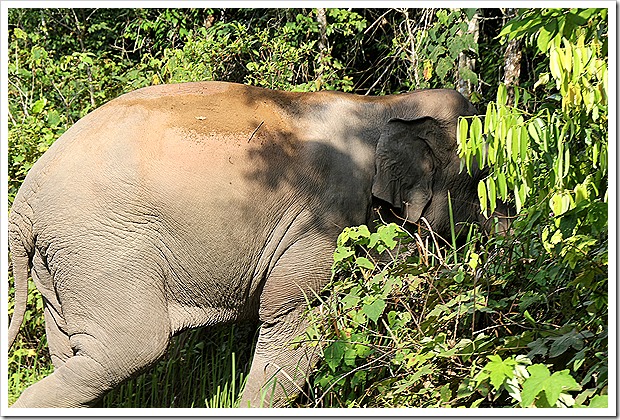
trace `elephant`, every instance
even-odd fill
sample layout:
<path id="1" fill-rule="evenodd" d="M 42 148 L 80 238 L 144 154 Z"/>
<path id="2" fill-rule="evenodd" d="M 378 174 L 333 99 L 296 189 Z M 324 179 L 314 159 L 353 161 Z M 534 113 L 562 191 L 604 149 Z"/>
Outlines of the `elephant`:
<path id="1" fill-rule="evenodd" d="M 11 348 L 24 317 L 29 273 L 43 297 L 47 339 L 55 371 L 23 392 L 12 407 L 87 407 L 95 405 L 105 393 L 162 358 L 173 335 L 187 329 L 250 320 L 260 321 L 257 343 L 240 406 L 286 405 L 304 383 L 316 359 L 316 348 L 292 341 L 305 331 L 307 299 L 329 282 L 336 238 L 344 227 L 377 221 L 376 208 L 388 209 L 408 224 L 424 218 L 436 233 L 449 236 L 448 191 L 455 221 L 484 222 L 475 189 L 484 172 L 474 167 L 472 176 L 461 170 L 456 141 L 458 117 L 476 114 L 473 105 L 455 90 L 437 89 L 374 97 L 329 91 L 307 93 L 279 91 L 233 83 L 212 81 L 150 86 L 119 96 L 83 117 L 61 136 L 32 167 L 17 194 L 9 215 L 9 242 L 15 282 L 15 310 L 9 326 L 8 343 Z"/>

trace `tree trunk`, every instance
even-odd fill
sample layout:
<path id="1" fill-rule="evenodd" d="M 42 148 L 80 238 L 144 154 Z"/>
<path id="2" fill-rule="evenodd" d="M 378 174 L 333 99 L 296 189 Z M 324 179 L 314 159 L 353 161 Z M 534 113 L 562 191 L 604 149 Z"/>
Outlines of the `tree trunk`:
<path id="1" fill-rule="evenodd" d="M 520 40 L 512 39 L 507 44 L 504 56 L 504 78 L 503 82 L 507 88 L 507 104 L 510 106 L 514 105 L 515 91 L 515 86 L 519 86 L 519 81 L 521 66 L 521 56 L 522 56 Z M 513 18 L 517 15 L 517 9 L 509 8 L 503 11 L 505 20 L 504 24 L 509 20 Z"/>
<path id="2" fill-rule="evenodd" d="M 325 8 L 316 8 L 317 15 L 316 19 L 318 24 L 319 30 L 319 39 L 318 43 L 319 53 L 319 66 L 318 71 L 316 75 L 317 87 L 319 89 L 322 82 L 322 78 L 324 66 L 325 65 L 324 61 L 328 48 L 328 41 L 326 31 L 327 23 L 326 16 L 326 12 Z"/>
<path id="3" fill-rule="evenodd" d="M 469 99 L 475 86 L 473 84 L 470 78 L 463 77 L 468 73 L 471 74 L 475 74 L 475 67 L 476 61 L 474 56 L 468 51 L 462 51 L 459 55 L 458 61 L 457 89 L 462 95 Z M 477 11 L 468 22 L 467 34 L 473 34 L 474 41 L 477 43 L 479 38 L 479 12 Z M 461 36 L 465 34 L 459 33 Z"/>

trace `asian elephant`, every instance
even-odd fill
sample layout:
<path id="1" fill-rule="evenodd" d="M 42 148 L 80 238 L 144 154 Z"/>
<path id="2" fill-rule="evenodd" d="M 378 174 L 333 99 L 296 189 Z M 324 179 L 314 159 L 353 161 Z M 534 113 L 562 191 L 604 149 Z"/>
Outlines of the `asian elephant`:
<path id="1" fill-rule="evenodd" d="M 425 217 L 436 233 L 449 233 L 447 195 L 450 191 L 456 221 L 475 221 L 481 217 L 476 191 L 480 170 L 471 177 L 460 169 L 456 140 L 458 116 L 474 114 L 473 105 L 453 90 L 426 90 L 378 98 L 333 92 L 292 93 L 221 82 L 202 82 L 147 87 L 118 97 L 81 119 L 55 142 L 31 169 L 14 201 L 9 217 L 9 239 L 15 282 L 15 311 L 9 327 L 9 348 L 14 341 L 24 316 L 29 271 L 44 299 L 46 331 L 55 372 L 26 389 L 12 407 L 68 407 L 91 406 L 121 382 L 158 360 L 166 350 L 172 335 L 189 328 L 253 319 L 262 321 L 259 336 L 241 405 L 282 404 L 302 386 L 314 359 L 310 347 L 287 345 L 307 327 L 301 316 L 306 306 L 306 298 L 328 283 L 335 241 L 343 227 L 373 222 L 373 202 L 389 208 L 411 223 Z M 277 380 L 275 386 L 263 386 L 274 376 Z"/>

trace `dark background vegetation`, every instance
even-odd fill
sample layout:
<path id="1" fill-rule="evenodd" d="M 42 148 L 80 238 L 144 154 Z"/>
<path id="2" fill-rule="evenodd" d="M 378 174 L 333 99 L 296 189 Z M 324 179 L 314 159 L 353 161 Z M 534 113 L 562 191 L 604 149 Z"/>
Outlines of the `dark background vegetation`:
<path id="1" fill-rule="evenodd" d="M 463 162 L 480 159 L 483 142 L 515 154 L 494 153 L 487 165 L 491 173 L 478 190 L 484 203 L 501 196 L 520 209 L 511 236 L 486 238 L 473 226 L 461 246 L 451 237 L 444 245 L 387 227 L 374 237 L 363 228 L 353 229 L 339 240 L 330 300 L 307 338 L 320 342 L 325 352 L 310 385 L 295 406 L 537 407 L 607 406 L 608 327 L 607 262 L 607 15 L 605 9 L 190 9 L 28 9 L 9 9 L 9 117 L 9 206 L 31 165 L 61 134 L 86 113 L 127 91 L 155 84 L 203 80 L 229 81 L 285 90 L 308 91 L 332 89 L 364 95 L 385 95 L 425 88 L 456 88 L 476 105 L 485 122 L 466 121 L 461 137 Z M 182 333 L 161 363 L 104 398 L 103 406 L 169 407 L 234 406 L 247 370 L 255 325 Z M 24 387 L 52 371 L 45 346 L 41 296 L 31 291 L 26 319 L 18 341 L 9 354 L 9 398 L 12 402 Z M 392 262 L 386 266 L 372 260 L 368 251 L 392 252 Z"/>

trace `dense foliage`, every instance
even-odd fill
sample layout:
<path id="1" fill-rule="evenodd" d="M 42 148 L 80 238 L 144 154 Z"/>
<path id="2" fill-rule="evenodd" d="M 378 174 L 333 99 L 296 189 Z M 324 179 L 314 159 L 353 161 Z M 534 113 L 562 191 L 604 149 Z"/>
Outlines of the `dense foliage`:
<path id="1" fill-rule="evenodd" d="M 489 172 L 478 188 L 483 209 L 492 211 L 497 197 L 508 201 L 520 211 L 510 236 L 486 238 L 473 226 L 460 241 L 420 235 L 393 225 L 350 227 L 338 238 L 333 278 L 306 338 L 323 347 L 323 357 L 308 391 L 295 404 L 303 406 L 534 407 L 591 407 L 607 405 L 608 247 L 607 229 L 608 173 L 607 13 L 602 9 L 522 9 L 511 22 L 502 9 L 9 9 L 9 205 L 32 164 L 75 121 L 103 103 L 133 89 L 154 84 L 201 80 L 224 80 L 286 90 L 309 91 L 332 89 L 362 94 L 389 94 L 424 88 L 471 86 L 467 93 L 483 115 L 461 121 L 459 136 L 464 171 L 475 160 Z M 201 330 L 178 337 L 165 361 L 108 396 L 103 406 L 234 406 L 250 355 L 232 350 L 252 346 L 253 328 L 222 330 L 216 335 L 233 337 L 217 343 Z M 31 291 L 24 328 L 9 356 L 9 395 L 12 402 L 25 386 L 52 371 L 45 349 L 41 296 Z M 522 55 L 519 87 L 502 84 L 510 41 L 518 41 Z M 191 376 L 195 387 L 184 383 Z M 12 313 L 12 289 L 8 309 Z"/>

